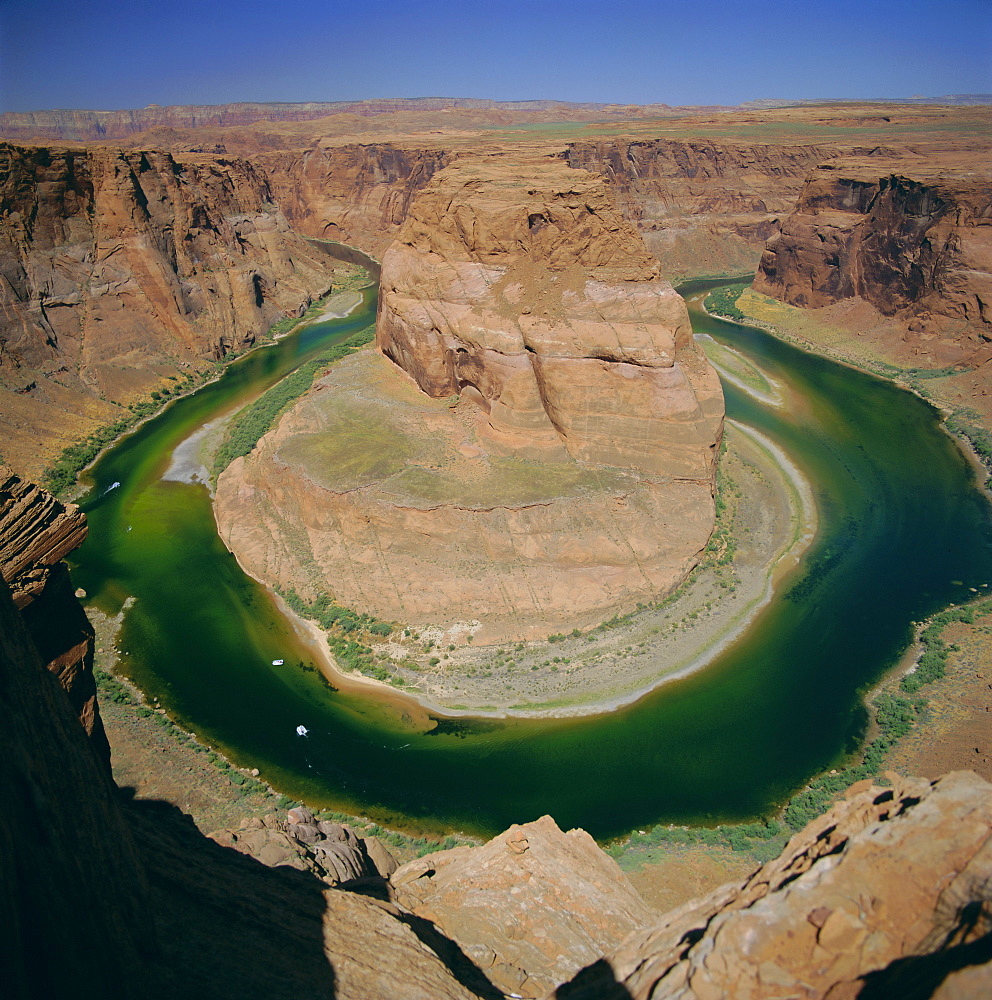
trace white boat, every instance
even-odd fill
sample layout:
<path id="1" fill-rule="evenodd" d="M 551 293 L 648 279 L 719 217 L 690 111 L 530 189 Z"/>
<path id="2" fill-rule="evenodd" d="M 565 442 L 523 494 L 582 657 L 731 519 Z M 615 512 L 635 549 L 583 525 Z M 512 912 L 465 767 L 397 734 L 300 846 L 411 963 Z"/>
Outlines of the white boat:
<path id="1" fill-rule="evenodd" d="M 276 659 L 272 661 L 271 661 L 273 666 L 274 665 L 279 666 L 284 664 L 284 660 L 282 659 Z"/>
<path id="2" fill-rule="evenodd" d="M 303 724 L 296 726 L 296 731 L 299 736 L 307 736 L 308 732 L 307 728 Z"/>

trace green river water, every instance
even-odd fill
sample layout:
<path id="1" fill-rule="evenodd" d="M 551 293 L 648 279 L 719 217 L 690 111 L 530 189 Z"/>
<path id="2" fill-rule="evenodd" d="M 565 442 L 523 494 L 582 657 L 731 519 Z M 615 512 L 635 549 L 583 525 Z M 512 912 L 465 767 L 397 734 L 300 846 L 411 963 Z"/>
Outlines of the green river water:
<path id="1" fill-rule="evenodd" d="M 114 613 L 132 596 L 122 629 L 123 669 L 180 722 L 296 799 L 371 816 L 380 822 L 424 830 L 462 830 L 485 835 L 550 812 L 562 827 L 581 826 L 602 839 L 657 821 L 712 822 L 768 814 L 816 772 L 834 765 L 858 745 L 867 720 L 859 695 L 896 661 L 910 640 L 912 623 L 992 582 L 992 521 L 968 461 L 942 429 L 932 406 L 889 383 L 798 350 L 756 329 L 711 319 L 693 309 L 693 328 L 735 348 L 780 388 L 788 406 L 765 405 L 728 383 L 727 413 L 779 443 L 812 484 L 821 523 L 816 539 L 796 570 L 744 635 L 707 668 L 608 715 L 566 720 L 443 720 L 423 733 L 392 703 L 329 690 L 308 666 L 310 657 L 263 588 L 246 578 L 217 537 L 205 487 L 161 479 L 174 448 L 205 422 L 245 403 L 327 345 L 372 322 L 376 303 L 370 290 L 361 309 L 346 319 L 313 326 L 235 362 L 221 379 L 173 405 L 104 455 L 92 472 L 93 489 L 82 501 L 90 521 L 90 537 L 76 555 L 74 578 L 100 609 Z M 696 281 L 679 289 L 688 297 L 720 282 Z"/>

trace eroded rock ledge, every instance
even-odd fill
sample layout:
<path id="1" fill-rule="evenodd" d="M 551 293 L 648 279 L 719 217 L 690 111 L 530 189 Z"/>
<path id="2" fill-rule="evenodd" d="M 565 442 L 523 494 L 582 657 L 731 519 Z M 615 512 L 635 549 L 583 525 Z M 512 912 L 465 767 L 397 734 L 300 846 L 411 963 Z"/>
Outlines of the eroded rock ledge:
<path id="1" fill-rule="evenodd" d="M 948 360 L 959 361 L 992 338 L 992 182 L 985 155 L 962 153 L 936 159 L 911 156 L 837 160 L 817 167 L 808 178 L 795 208 L 766 246 L 753 287 L 797 307 L 816 308 L 849 299 L 863 299 L 884 315 L 906 323 L 908 341 L 932 340 L 939 336 L 960 347 Z"/>
<path id="2" fill-rule="evenodd" d="M 382 354 L 349 358 L 318 383 L 245 460 L 235 461 L 218 482 L 216 514 L 225 541 L 252 575 L 310 597 L 330 592 L 339 603 L 417 626 L 471 620 L 481 641 L 542 637 L 565 626 L 588 625 L 673 589 L 693 567 L 713 528 L 713 467 L 722 431 L 723 401 L 717 376 L 694 343 L 684 302 L 660 274 L 638 235 L 619 213 L 601 178 L 550 159 L 508 161 L 497 157 L 459 161 L 439 172 L 416 199 L 399 238 L 384 256 L 377 341 Z"/>

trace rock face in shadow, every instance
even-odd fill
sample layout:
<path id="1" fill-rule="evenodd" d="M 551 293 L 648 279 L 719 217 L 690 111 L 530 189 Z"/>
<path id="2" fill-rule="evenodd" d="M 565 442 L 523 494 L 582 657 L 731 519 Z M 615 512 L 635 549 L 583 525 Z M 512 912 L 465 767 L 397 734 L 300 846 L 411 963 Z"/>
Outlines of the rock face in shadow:
<path id="1" fill-rule="evenodd" d="M 0 580 L 0 797 L 0 929 L 4 958 L 4 995 L 12 997 L 136 997 L 145 995 L 141 971 L 156 947 L 145 872 L 105 763 L 100 760 L 56 678 L 44 667 L 4 584 Z"/>
<path id="2" fill-rule="evenodd" d="M 781 232 L 767 243 L 754 284 L 755 289 L 799 307 L 816 308 L 845 299 L 862 298 L 883 313 L 906 321 L 910 336 L 932 337 L 937 332 L 950 332 L 976 345 L 992 337 L 992 177 L 985 157 L 962 153 L 925 159 L 838 160 L 818 167 L 808 178 L 793 213 L 783 223 Z"/>
<path id="3" fill-rule="evenodd" d="M 100 716 L 93 673 L 93 630 L 74 592 L 63 558 L 83 543 L 87 532 L 86 518 L 75 504 L 62 504 L 46 491 L 19 477 L 0 463 L 0 575 L 6 581 L 43 663 L 58 679 L 102 763 L 109 773 L 110 750 Z"/>
<path id="4" fill-rule="evenodd" d="M 513 827 L 479 848 L 462 847 L 426 856 L 399 868 L 389 879 L 396 902 L 433 923 L 458 943 L 503 993 L 532 998 L 541 997 L 616 946 L 631 931 L 649 922 L 654 914 L 629 883 L 617 864 L 601 851 L 585 830 L 562 832 L 550 817 Z"/>
<path id="5" fill-rule="evenodd" d="M 0 288 L 0 402 L 9 430 L 3 453 L 22 471 L 38 472 L 63 444 L 121 416 L 119 406 L 155 389 L 166 378 L 245 346 L 287 312 L 294 313 L 328 288 L 328 258 L 291 232 L 261 173 L 247 161 L 109 149 L 50 149 L 0 144 L 0 267 L 6 279 Z"/>
<path id="6" fill-rule="evenodd" d="M 459 161 L 438 173 L 415 199 L 401 236 L 384 256 L 377 338 L 383 357 L 363 353 L 340 363 L 279 421 L 251 454 L 234 462 L 218 481 L 215 510 L 222 537 L 250 574 L 311 599 L 330 592 L 337 603 L 406 624 L 469 628 L 482 641 L 543 637 L 560 629 L 590 625 L 671 591 L 694 566 L 712 531 L 714 460 L 722 432 L 723 400 L 717 376 L 693 341 L 684 302 L 658 274 L 658 265 L 612 203 L 602 179 L 552 160 L 512 161 Z"/>
<path id="7" fill-rule="evenodd" d="M 992 990 L 992 913 L 989 890 L 992 873 L 992 786 L 971 772 L 955 772 L 933 783 L 890 776 L 894 786 L 885 789 L 863 781 L 849 790 L 846 798 L 791 839 L 782 854 L 739 885 L 730 884 L 676 910 L 630 936 L 619 949 L 557 992 L 557 1000 L 652 1000 L 726 997 L 759 998 L 978 997 Z"/>

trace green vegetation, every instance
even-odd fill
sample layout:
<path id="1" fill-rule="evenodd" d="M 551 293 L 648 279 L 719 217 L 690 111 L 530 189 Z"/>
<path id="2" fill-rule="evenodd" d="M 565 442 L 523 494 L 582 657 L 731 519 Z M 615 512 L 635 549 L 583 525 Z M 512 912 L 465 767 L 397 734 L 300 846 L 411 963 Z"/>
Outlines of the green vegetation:
<path id="1" fill-rule="evenodd" d="M 248 454 L 271 427 L 279 415 L 312 386 L 315 377 L 329 366 L 372 340 L 375 330 L 374 325 L 366 328 L 342 343 L 329 348 L 320 357 L 308 362 L 287 376 L 239 413 L 229 426 L 224 440 L 215 457 L 213 470 L 216 477 L 235 459 Z"/>
<path id="2" fill-rule="evenodd" d="M 751 322 L 737 307 L 737 300 L 744 291 L 750 287 L 750 282 L 741 282 L 723 286 L 712 291 L 706 296 L 703 304 L 706 311 L 712 315 L 723 317 L 739 322 Z"/>
<path id="3" fill-rule="evenodd" d="M 972 409 L 962 408 L 956 410 L 946 419 L 945 424 L 950 431 L 968 441 L 989 474 L 985 484 L 987 489 L 992 489 L 992 435 L 982 424 L 980 415 Z"/>
<path id="4" fill-rule="evenodd" d="M 385 637 L 401 626 L 388 623 L 368 614 L 359 613 L 335 604 L 327 595 L 321 595 L 309 604 L 293 590 L 278 591 L 289 607 L 300 616 L 317 622 L 326 630 L 329 647 L 341 667 L 348 671 L 356 671 L 370 677 L 400 686 L 400 681 L 381 663 L 377 662 L 373 650 L 362 641 L 370 636 Z"/>

